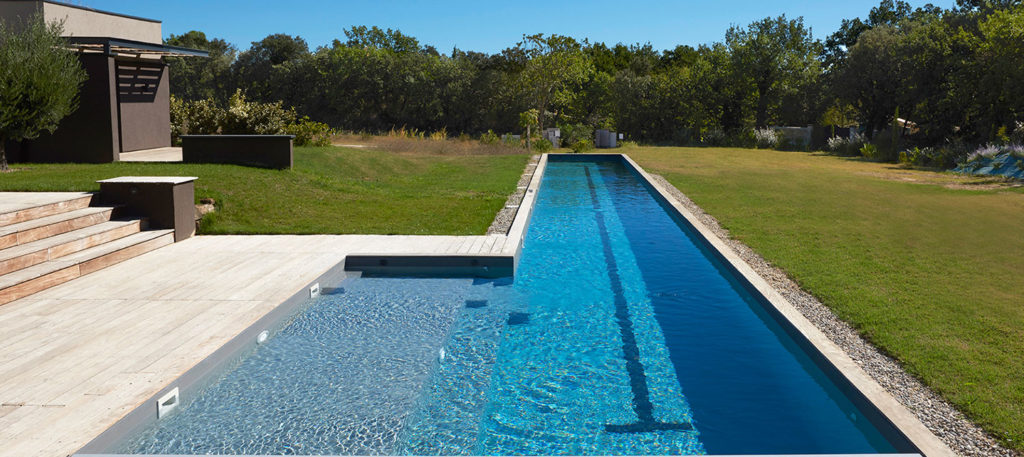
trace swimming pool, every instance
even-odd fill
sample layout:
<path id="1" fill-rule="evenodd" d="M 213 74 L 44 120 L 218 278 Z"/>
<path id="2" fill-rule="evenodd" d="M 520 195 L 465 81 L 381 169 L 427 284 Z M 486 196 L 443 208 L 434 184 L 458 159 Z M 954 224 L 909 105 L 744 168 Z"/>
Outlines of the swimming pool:
<path id="1" fill-rule="evenodd" d="M 757 299 L 704 245 L 686 224 L 667 211 L 623 161 L 591 158 L 548 161 L 515 278 L 500 279 L 367 277 L 349 280 L 314 300 L 272 339 L 222 371 L 218 379 L 177 410 L 116 448 L 124 453 L 521 455 L 570 454 L 810 454 L 914 452 L 912 446 L 860 402 L 850 398 Z"/>

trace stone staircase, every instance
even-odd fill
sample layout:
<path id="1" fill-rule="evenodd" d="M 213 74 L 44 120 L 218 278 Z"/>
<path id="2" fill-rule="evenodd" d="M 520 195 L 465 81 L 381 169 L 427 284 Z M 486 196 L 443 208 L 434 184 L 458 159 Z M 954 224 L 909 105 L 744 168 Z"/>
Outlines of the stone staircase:
<path id="1" fill-rule="evenodd" d="M 92 206 L 94 196 L 88 193 L 34 194 L 0 193 L 0 305 L 5 304 L 120 262 L 174 242 L 174 230 L 147 230 L 146 219 L 118 217 L 118 207 Z"/>

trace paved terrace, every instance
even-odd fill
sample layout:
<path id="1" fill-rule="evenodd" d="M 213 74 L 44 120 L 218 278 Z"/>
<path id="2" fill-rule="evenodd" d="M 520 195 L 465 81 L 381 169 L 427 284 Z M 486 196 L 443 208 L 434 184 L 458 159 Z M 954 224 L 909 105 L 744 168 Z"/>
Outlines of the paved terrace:
<path id="1" fill-rule="evenodd" d="M 514 252 L 517 239 L 502 235 L 468 236 L 289 235 L 285 236 L 202 236 L 185 240 L 0 307 L 0 324 L 4 338 L 0 355 L 0 456 L 63 456 L 71 454 L 157 392 L 349 254 L 431 253 L 438 254 L 493 254 Z"/>

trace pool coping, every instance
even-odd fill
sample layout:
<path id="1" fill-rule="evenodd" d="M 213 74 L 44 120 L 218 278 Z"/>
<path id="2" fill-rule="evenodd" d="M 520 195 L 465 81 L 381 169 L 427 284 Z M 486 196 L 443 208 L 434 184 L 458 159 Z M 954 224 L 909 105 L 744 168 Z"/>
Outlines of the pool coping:
<path id="1" fill-rule="evenodd" d="M 823 359 L 840 375 L 874 408 L 914 446 L 926 457 L 952 457 L 958 455 L 923 424 L 920 420 L 861 368 L 838 345 L 833 342 L 780 293 L 769 284 L 727 244 L 705 225 L 663 186 L 626 154 L 600 154 L 604 156 L 617 156 L 645 182 L 654 195 L 684 219 L 703 240 L 712 252 L 716 253 L 725 264 L 734 270 L 735 274 L 771 306 L 777 317 L 782 317 L 801 338 L 821 355 Z"/>
<path id="2" fill-rule="evenodd" d="M 346 271 L 358 271 L 364 274 L 450 275 L 464 276 L 475 276 L 489 278 L 512 276 L 518 267 L 527 228 L 531 219 L 537 195 L 548 160 L 548 154 L 543 154 L 538 162 L 508 231 L 505 235 L 488 235 L 503 244 L 500 252 L 489 254 L 453 254 L 419 253 L 414 252 L 398 254 L 390 253 L 364 253 L 347 255 L 344 262 Z"/>

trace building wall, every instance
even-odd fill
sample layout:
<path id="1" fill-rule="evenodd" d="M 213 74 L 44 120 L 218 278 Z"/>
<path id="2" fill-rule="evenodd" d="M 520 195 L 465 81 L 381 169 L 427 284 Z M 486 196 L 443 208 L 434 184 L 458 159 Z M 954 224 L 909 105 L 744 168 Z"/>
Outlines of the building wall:
<path id="1" fill-rule="evenodd" d="M 20 1 L 0 0 L 0 18 L 9 23 L 18 23 L 40 11 L 47 22 L 64 21 L 65 36 L 91 37 L 109 37 L 158 44 L 162 43 L 162 29 L 160 21 L 125 16 L 107 12 L 57 3 L 42 1 Z"/>
<path id="2" fill-rule="evenodd" d="M 120 113 L 120 136 L 121 152 L 125 152 L 170 146 L 169 83 L 167 66 L 159 61 L 128 61 L 118 60 L 117 65 L 117 94 Z"/>
<path id="3" fill-rule="evenodd" d="M 73 162 L 106 163 L 118 160 L 121 147 L 119 137 L 115 72 L 115 58 L 100 54 L 80 54 L 79 58 L 89 77 L 80 89 L 78 109 L 61 121 L 54 134 L 43 134 L 37 139 L 12 145 L 10 159 L 19 162 Z"/>
<path id="4" fill-rule="evenodd" d="M 29 18 L 42 11 L 42 2 L 28 2 L 0 1 L 0 21 L 3 21 L 7 25 L 16 27 L 24 22 L 25 18 Z"/>

